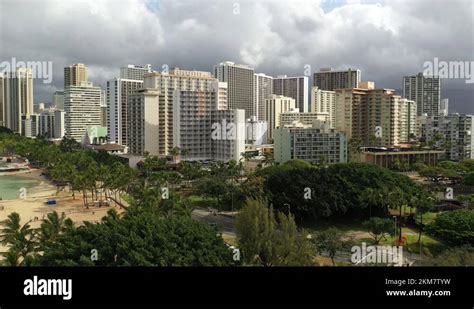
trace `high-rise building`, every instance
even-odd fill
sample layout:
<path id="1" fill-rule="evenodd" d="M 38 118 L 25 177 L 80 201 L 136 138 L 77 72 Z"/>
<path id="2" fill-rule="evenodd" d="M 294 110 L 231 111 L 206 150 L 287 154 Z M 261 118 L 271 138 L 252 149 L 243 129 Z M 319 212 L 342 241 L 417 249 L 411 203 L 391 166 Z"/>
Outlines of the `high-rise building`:
<path id="1" fill-rule="evenodd" d="M 220 82 L 216 80 L 216 81 L 213 82 L 212 87 L 212 91 L 216 92 L 217 93 L 216 104 L 213 108 L 219 110 L 227 110 L 228 108 L 228 84 L 224 82 Z"/>
<path id="2" fill-rule="evenodd" d="M 449 114 L 449 99 L 447 98 L 445 98 L 441 100 L 440 104 L 439 115 L 446 116 Z"/>
<path id="3" fill-rule="evenodd" d="M 144 79 L 145 74 L 151 73 L 152 71 L 151 64 L 148 64 L 143 66 L 137 65 L 132 65 L 130 64 L 125 67 L 120 68 L 120 78 L 122 79 L 135 80 L 139 80 L 143 81 Z"/>
<path id="4" fill-rule="evenodd" d="M 231 109 L 227 110 L 216 110 L 212 111 L 211 145 L 212 147 L 212 159 L 226 162 L 232 160 L 239 162 L 243 157 L 242 155 L 245 151 L 245 144 L 246 134 L 245 123 L 246 125 L 245 111 L 240 109 Z"/>
<path id="5" fill-rule="evenodd" d="M 416 104 L 414 101 L 405 99 L 395 94 L 393 89 L 367 89 L 359 88 L 357 89 L 340 89 L 336 90 L 336 117 L 335 127 L 337 130 L 345 133 L 348 140 L 354 139 L 366 146 L 383 146 L 390 147 L 408 143 L 410 139 L 416 132 L 416 119 L 415 112 Z"/>
<path id="6" fill-rule="evenodd" d="M 128 128 L 129 124 L 128 113 L 128 97 L 133 91 L 143 88 L 143 80 L 133 80 L 120 78 L 116 78 L 111 80 L 107 81 L 106 99 L 106 123 L 108 134 L 108 138 L 109 142 L 118 144 L 128 146 Z"/>
<path id="7" fill-rule="evenodd" d="M 215 105 L 217 93 L 213 91 L 175 91 L 173 107 L 174 107 L 173 113 L 174 117 L 173 124 L 173 131 L 174 135 L 173 146 L 186 151 L 185 159 L 190 160 L 204 160 L 212 158 L 211 143 L 211 135 L 212 117 L 211 113 Z"/>
<path id="8" fill-rule="evenodd" d="M 254 76 L 254 109 L 256 112 L 255 116 L 261 121 L 265 119 L 264 118 L 265 99 L 269 96 L 273 94 L 273 77 L 269 76 L 262 73 L 255 73 Z"/>
<path id="9" fill-rule="evenodd" d="M 82 142 L 88 127 L 101 126 L 101 88 L 93 86 L 91 82 L 83 82 L 79 85 L 75 86 L 70 86 L 65 89 L 65 131 L 66 129 L 65 135 L 69 138 L 73 138 L 80 142 Z"/>
<path id="10" fill-rule="evenodd" d="M 295 99 L 296 107 L 299 108 L 300 112 L 309 112 L 308 91 L 309 93 L 309 80 L 307 76 L 303 76 L 289 77 L 286 75 L 279 75 L 273 79 L 273 94 L 286 96 Z"/>
<path id="11" fill-rule="evenodd" d="M 313 85 L 311 95 L 311 111 L 317 113 L 328 113 L 330 121 L 330 126 L 334 128 L 336 115 L 335 110 L 335 92 L 328 90 L 322 90 Z"/>
<path id="12" fill-rule="evenodd" d="M 254 69 L 242 64 L 236 64 L 227 60 L 214 66 L 214 75 L 220 82 L 227 82 L 228 86 L 228 105 L 229 109 L 244 109 L 246 120 L 252 116 L 257 116 L 257 111 L 254 102 Z"/>
<path id="13" fill-rule="evenodd" d="M 39 130 L 39 134 L 47 137 L 48 138 L 53 138 L 54 136 L 54 112 L 47 111 L 40 114 L 39 115 L 39 126 L 38 124 Z"/>
<path id="14" fill-rule="evenodd" d="M 405 76 L 403 79 L 403 97 L 416 102 L 417 104 L 417 115 L 420 116 L 426 115 L 433 116 L 439 115 L 441 95 L 441 82 L 439 77 L 433 76 L 424 76 L 422 72 L 413 76 Z"/>
<path id="15" fill-rule="evenodd" d="M 333 91 L 337 89 L 341 89 L 358 88 L 361 80 L 361 70 L 357 69 L 338 70 L 336 71 L 331 68 L 323 68 L 318 72 L 314 73 L 313 86 L 317 86 L 320 90 L 328 90 Z"/>
<path id="16" fill-rule="evenodd" d="M 53 100 L 52 104 L 54 108 L 61 110 L 64 110 L 64 92 L 62 91 L 55 91 L 53 95 Z"/>
<path id="17" fill-rule="evenodd" d="M 347 162 L 347 142 L 344 134 L 331 128 L 328 123 L 321 122 L 316 120 L 312 125 L 306 125 L 296 122 L 291 125 L 275 129 L 274 138 L 274 156 L 275 162 L 282 163 L 295 159 L 304 160 L 316 164 L 320 163 L 325 164 L 330 164 L 343 163 Z"/>
<path id="18" fill-rule="evenodd" d="M 88 81 L 88 77 L 87 68 L 84 64 L 78 63 L 79 64 L 75 64 L 65 67 L 64 70 L 64 88 L 66 88 L 70 86 L 80 86 L 82 82 L 86 82 Z"/>
<path id="19" fill-rule="evenodd" d="M 245 141 L 243 135 L 227 136 L 227 132 L 214 138 L 212 134 L 222 117 L 229 121 L 239 121 L 245 123 L 243 119 L 244 111 L 226 110 L 219 110 L 219 96 L 226 87 L 225 83 L 219 84 L 216 79 L 207 80 L 207 75 L 197 79 L 166 79 L 159 81 L 155 81 L 157 85 L 162 85 L 165 93 L 161 93 L 157 88 L 153 89 L 146 88 L 135 91 L 129 95 L 129 142 L 130 146 L 129 153 L 141 155 L 147 153 L 160 156 L 171 154 L 163 152 L 164 147 L 169 141 L 169 137 L 159 123 L 168 116 L 162 113 L 170 92 L 172 96 L 172 111 L 168 111 L 168 115 L 172 115 L 173 119 L 170 123 L 172 134 L 170 149 L 177 147 L 181 150 L 182 158 L 186 160 L 208 160 L 212 159 L 227 161 L 234 159 L 240 159 L 240 153 L 245 151 Z M 170 83 L 179 82 L 178 89 L 170 88 Z M 218 130 L 219 134 L 228 128 L 226 125 L 223 130 Z M 225 98 L 221 98 L 221 104 L 225 104 Z M 185 88 L 194 88 L 191 90 L 181 90 Z M 192 85 L 184 86 L 189 81 Z M 163 87 L 162 83 L 168 85 Z"/>
<path id="20" fill-rule="evenodd" d="M 157 89 L 163 97 L 159 102 L 159 120 L 158 125 L 160 138 L 159 141 L 159 155 L 169 155 L 174 146 L 173 143 L 174 136 L 173 127 L 173 103 L 175 91 L 211 91 L 216 88 L 223 93 L 215 97 L 216 101 L 214 105 L 216 106 L 225 104 L 225 89 L 224 84 L 215 84 L 219 81 L 209 72 L 183 70 L 176 68 L 166 73 L 160 73 L 156 72 L 145 75 L 144 88 Z"/>
<path id="21" fill-rule="evenodd" d="M 339 131 L 344 132 L 349 142 L 352 139 L 358 140 L 362 142 L 368 131 L 368 121 L 366 107 L 367 93 L 368 89 L 361 89 L 354 88 L 350 89 L 339 89 L 336 91 L 335 110 L 336 112 L 334 128 Z"/>
<path id="22" fill-rule="evenodd" d="M 438 149 L 445 149 L 447 160 L 458 161 L 466 159 L 474 159 L 474 134 L 471 132 L 474 124 L 474 115 L 462 114 L 455 113 L 446 116 L 442 115 L 432 116 L 422 116 L 418 117 L 419 127 L 418 137 L 424 142 L 427 143 L 432 141 Z"/>
<path id="23" fill-rule="evenodd" d="M 5 103 L 4 84 L 4 76 L 0 75 L 0 126 L 6 126 L 6 117 L 5 112 L 6 114 Z"/>
<path id="24" fill-rule="evenodd" d="M 4 125 L 15 132 L 20 134 L 24 134 L 22 126 L 22 119 L 28 120 L 33 113 L 33 79 L 31 70 L 28 69 L 21 68 L 13 72 L 7 72 L 3 79 L 3 85 L 4 101 L 3 105 L 4 111 Z"/>
<path id="25" fill-rule="evenodd" d="M 141 89 L 132 93 L 128 96 L 129 120 L 129 152 L 133 154 L 142 155 L 146 153 L 157 156 L 162 153 L 160 145 L 162 140 L 166 138 L 159 129 L 160 105 L 162 105 L 160 101 L 164 101 L 164 96 L 156 89 Z"/>
<path id="26" fill-rule="evenodd" d="M 296 108 L 296 103 L 294 99 L 290 97 L 286 97 L 281 95 L 271 95 L 266 99 L 265 104 L 265 120 L 268 124 L 268 128 L 267 135 L 270 140 L 274 139 L 273 138 L 273 130 L 278 127 L 279 127 L 281 119 L 281 113 L 290 111 Z"/>

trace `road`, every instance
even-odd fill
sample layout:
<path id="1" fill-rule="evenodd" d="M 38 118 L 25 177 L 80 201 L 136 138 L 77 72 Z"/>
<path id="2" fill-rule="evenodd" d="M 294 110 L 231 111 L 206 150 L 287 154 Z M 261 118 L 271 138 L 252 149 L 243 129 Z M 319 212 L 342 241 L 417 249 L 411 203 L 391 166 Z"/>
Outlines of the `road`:
<path id="1" fill-rule="evenodd" d="M 200 209 L 196 209 L 192 211 L 192 218 L 201 221 L 213 224 L 216 224 L 221 227 L 224 233 L 234 236 L 236 235 L 235 232 L 234 219 L 230 217 L 217 214 L 213 215 L 212 213 L 207 210 Z"/>

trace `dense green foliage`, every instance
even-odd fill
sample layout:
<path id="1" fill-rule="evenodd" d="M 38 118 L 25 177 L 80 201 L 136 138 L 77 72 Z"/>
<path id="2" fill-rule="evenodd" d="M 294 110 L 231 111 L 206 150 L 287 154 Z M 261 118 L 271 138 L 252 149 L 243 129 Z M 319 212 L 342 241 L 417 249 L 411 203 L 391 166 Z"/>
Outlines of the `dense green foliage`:
<path id="1" fill-rule="evenodd" d="M 343 238 L 344 236 L 343 232 L 336 228 L 333 227 L 326 230 L 316 233 L 313 239 L 315 246 L 317 251 L 322 254 L 326 253 L 331 259 L 333 266 L 335 266 L 335 257 L 338 251 L 344 250 L 348 244 Z"/>
<path id="2" fill-rule="evenodd" d="M 474 211 L 470 210 L 457 210 L 453 211 L 450 211 L 439 214 L 433 222 L 427 226 L 427 232 L 432 235 L 448 242 L 454 245 L 462 245 L 467 244 L 474 245 Z"/>
<path id="3" fill-rule="evenodd" d="M 233 264 L 232 253 L 227 247 L 215 228 L 205 223 L 197 221 L 185 216 L 167 218 L 148 212 L 136 213 L 119 218 L 112 210 L 99 224 L 87 223 L 83 226 L 70 230 L 59 237 L 57 241 L 51 244 L 39 259 L 38 264 L 45 266 L 89 266 L 93 265 L 104 266 L 229 266 Z M 97 261 L 91 259 L 95 248 L 97 252 Z"/>
<path id="4" fill-rule="evenodd" d="M 439 266 L 474 266 L 474 248 L 470 246 L 463 246 L 461 247 L 457 247 L 451 248 L 447 250 L 435 258 L 428 260 L 428 265 Z"/>
<path id="5" fill-rule="evenodd" d="M 291 211 L 297 218 L 310 219 L 325 217 L 339 217 L 344 216 L 358 218 L 374 216 L 384 216 L 388 214 L 388 209 L 398 207 L 403 204 L 408 204 L 414 196 L 423 194 L 423 190 L 406 176 L 394 173 L 387 169 L 372 165 L 357 163 L 331 165 L 326 168 L 311 167 L 285 168 L 272 167 L 271 172 L 267 172 L 265 189 L 269 194 L 269 198 L 277 210 L 286 208 L 285 204 L 291 205 Z M 388 197 L 393 194 L 393 199 Z"/>

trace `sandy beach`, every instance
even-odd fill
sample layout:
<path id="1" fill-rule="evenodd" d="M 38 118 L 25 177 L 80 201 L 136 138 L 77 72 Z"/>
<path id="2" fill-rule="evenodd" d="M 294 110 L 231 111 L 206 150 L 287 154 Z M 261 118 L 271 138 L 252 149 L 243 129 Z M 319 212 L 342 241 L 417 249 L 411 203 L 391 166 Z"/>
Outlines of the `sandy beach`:
<path id="1" fill-rule="evenodd" d="M 21 171 L 7 174 L 38 180 L 40 184 L 28 190 L 26 197 L 22 199 L 8 200 L 0 201 L 0 221 L 5 220 L 10 213 L 15 212 L 19 213 L 23 224 L 29 221 L 32 228 L 39 228 L 44 217 L 45 219 L 48 213 L 55 211 L 59 214 L 64 212 L 66 216 L 73 220 L 76 225 L 81 225 L 84 221 L 99 222 L 111 208 L 115 208 L 119 213 L 124 210 L 117 206 L 103 207 L 91 207 L 85 209 L 82 198 L 82 192 L 76 192 L 76 198 L 73 200 L 72 192 L 64 191 L 57 193 L 56 187 L 47 180 L 42 174 L 41 170 L 29 170 L 27 171 Z M 46 202 L 49 198 L 53 198 L 57 200 L 57 205 L 47 205 Z M 0 252 L 4 252 L 6 248 L 0 245 Z"/>

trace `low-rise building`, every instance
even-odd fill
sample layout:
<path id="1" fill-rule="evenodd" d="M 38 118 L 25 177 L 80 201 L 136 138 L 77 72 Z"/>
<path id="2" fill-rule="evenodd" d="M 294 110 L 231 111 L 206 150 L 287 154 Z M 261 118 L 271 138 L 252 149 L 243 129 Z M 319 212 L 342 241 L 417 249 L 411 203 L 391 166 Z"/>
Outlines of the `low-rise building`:
<path id="1" fill-rule="evenodd" d="M 330 124 L 319 121 L 315 121 L 311 126 L 299 123 L 295 123 L 291 125 L 275 129 L 274 138 L 274 160 L 278 163 L 284 163 L 290 160 L 297 159 L 304 160 L 316 164 L 321 163 L 328 164 L 343 163 L 347 162 L 347 141 L 344 133 L 339 132 L 334 129 L 330 128 Z"/>

